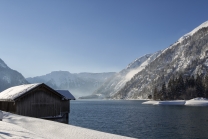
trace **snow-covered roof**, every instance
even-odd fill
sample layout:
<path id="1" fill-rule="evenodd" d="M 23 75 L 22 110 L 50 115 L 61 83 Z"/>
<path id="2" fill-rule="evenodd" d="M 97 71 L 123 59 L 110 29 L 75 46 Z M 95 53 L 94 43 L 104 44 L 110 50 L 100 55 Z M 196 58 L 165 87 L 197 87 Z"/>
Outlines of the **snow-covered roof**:
<path id="1" fill-rule="evenodd" d="M 67 90 L 56 90 L 57 92 L 65 97 L 65 99 L 75 100 L 75 97 Z"/>
<path id="2" fill-rule="evenodd" d="M 0 93 L 0 100 L 5 101 L 3 100 L 8 101 L 12 101 L 19 97 L 20 96 L 35 88 L 40 85 L 42 85 L 42 83 L 36 83 L 32 84 L 26 84 L 12 87 L 7 89 Z M 59 94 L 66 99 L 76 100 L 75 99 L 75 97 L 67 90 L 53 90 Z"/>
<path id="3" fill-rule="evenodd" d="M 26 84 L 12 87 L 7 89 L 0 93 L 0 100 L 13 100 L 24 94 L 30 90 L 40 85 L 42 83 L 36 83 L 34 84 Z"/>

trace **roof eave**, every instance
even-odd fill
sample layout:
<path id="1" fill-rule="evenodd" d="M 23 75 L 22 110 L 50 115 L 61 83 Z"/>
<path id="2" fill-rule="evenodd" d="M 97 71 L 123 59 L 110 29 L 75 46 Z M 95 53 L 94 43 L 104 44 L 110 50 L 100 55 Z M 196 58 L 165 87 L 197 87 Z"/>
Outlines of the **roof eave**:
<path id="1" fill-rule="evenodd" d="M 0 101 L 9 102 L 15 102 L 15 100 L 9 99 L 0 99 Z"/>

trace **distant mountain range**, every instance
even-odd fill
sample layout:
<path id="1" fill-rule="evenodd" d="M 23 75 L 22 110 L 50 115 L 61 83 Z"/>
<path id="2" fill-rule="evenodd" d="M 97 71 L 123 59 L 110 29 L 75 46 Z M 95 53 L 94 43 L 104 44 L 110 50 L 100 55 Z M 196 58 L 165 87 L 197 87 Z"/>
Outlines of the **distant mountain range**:
<path id="1" fill-rule="evenodd" d="M 55 89 L 63 89 L 71 91 L 73 95 L 77 98 L 81 96 L 84 96 L 92 94 L 95 90 L 99 87 L 112 76 L 116 73 L 112 72 L 102 73 L 71 73 L 67 71 L 55 71 L 48 74 L 31 78 L 26 78 L 28 82 L 33 83 L 44 83 Z"/>
<path id="2" fill-rule="evenodd" d="M 8 67 L 2 59 L 0 59 L 0 92 L 10 87 L 23 84 L 28 84 L 27 80 L 18 72 Z"/>
<path id="3" fill-rule="evenodd" d="M 81 96 L 86 96 L 91 94 L 98 88 L 107 80 L 112 76 L 116 73 L 115 72 L 97 73 L 75 73 L 73 74 L 67 71 L 55 71 L 45 75 L 31 78 L 24 78 L 21 73 L 17 72 L 18 71 L 13 70 L 6 65 L 4 61 L 0 59 L 0 92 L 10 87 L 19 85 L 23 84 L 36 83 L 44 83 L 53 88 L 54 89 L 62 89 L 71 91 L 72 94 L 77 98 Z"/>
<path id="4" fill-rule="evenodd" d="M 73 74 L 67 71 L 55 71 L 45 75 L 31 78 L 27 78 L 27 82 L 24 78 L 20 73 L 16 71 L 11 69 L 0 59 L 0 89 L 1 91 L 7 88 L 15 85 L 31 83 L 37 83 L 41 82 L 45 83 L 55 89 L 66 89 L 72 92 L 75 97 L 80 97 L 84 99 L 95 98 L 125 99 L 145 99 L 152 94 L 152 91 L 155 86 L 158 87 L 162 85 L 162 83 L 166 82 L 171 78 L 176 77 L 180 75 L 184 76 L 191 75 L 203 75 L 208 72 L 208 21 L 202 24 L 189 33 L 186 34 L 173 44 L 164 50 L 157 52 L 153 54 L 148 54 L 137 59 L 131 63 L 124 69 L 117 73 L 112 72 L 102 73 L 75 73 Z"/>

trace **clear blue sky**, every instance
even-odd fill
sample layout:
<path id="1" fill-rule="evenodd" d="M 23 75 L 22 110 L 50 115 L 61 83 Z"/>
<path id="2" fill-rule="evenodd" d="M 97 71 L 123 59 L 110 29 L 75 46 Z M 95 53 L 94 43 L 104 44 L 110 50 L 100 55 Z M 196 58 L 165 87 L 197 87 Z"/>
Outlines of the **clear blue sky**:
<path id="1" fill-rule="evenodd" d="M 41 75 L 59 70 L 68 71 L 72 73 L 87 72 L 102 72 L 119 71 L 126 67 L 129 63 L 142 56 L 148 53 L 153 53 L 159 50 L 165 49 L 179 39 L 183 35 L 189 32 L 202 23 L 208 20 L 208 0 L 0 0 L 0 58 L 6 62 L 8 66 L 20 72 L 26 77 L 31 77 Z"/>

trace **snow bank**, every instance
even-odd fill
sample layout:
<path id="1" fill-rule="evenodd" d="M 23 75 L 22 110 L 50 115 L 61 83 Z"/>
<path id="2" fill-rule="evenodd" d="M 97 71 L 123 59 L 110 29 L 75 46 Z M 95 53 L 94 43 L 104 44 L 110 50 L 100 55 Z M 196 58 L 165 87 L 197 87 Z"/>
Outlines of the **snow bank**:
<path id="1" fill-rule="evenodd" d="M 159 103 L 159 101 L 147 101 L 142 103 L 143 104 L 150 104 L 155 105 Z"/>
<path id="2" fill-rule="evenodd" d="M 60 123 L 41 119 L 36 118 L 28 117 L 12 114 L 7 112 L 3 112 L 4 115 L 3 120 L 0 125 L 0 137 L 9 138 L 16 138 L 21 139 L 25 138 L 40 139 L 88 139 L 130 139 L 130 137 L 128 137 L 106 133 L 89 129 L 87 129 L 70 125 Z"/>
<path id="3" fill-rule="evenodd" d="M 188 106 L 208 106 L 208 100 L 205 98 L 196 98 L 186 101 L 185 105 Z"/>
<path id="4" fill-rule="evenodd" d="M 159 105 L 184 105 L 186 101 L 184 100 L 179 100 L 165 101 L 154 101 L 150 100 L 150 101 L 143 102 L 142 104 L 146 104 Z"/>
<path id="5" fill-rule="evenodd" d="M 180 100 L 164 101 L 147 101 L 142 103 L 142 104 L 146 104 L 159 105 L 179 105 L 194 106 L 208 106 L 208 99 L 204 98 L 193 98 L 195 99 L 187 100 Z"/>
<path id="6" fill-rule="evenodd" d="M 183 105 L 187 102 L 184 100 L 174 100 L 172 101 L 160 101 L 156 104 L 161 105 Z M 154 103 L 154 105 L 155 105 L 155 104 Z"/>

